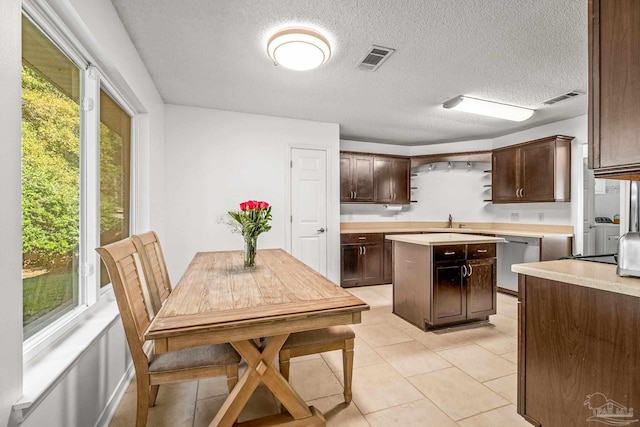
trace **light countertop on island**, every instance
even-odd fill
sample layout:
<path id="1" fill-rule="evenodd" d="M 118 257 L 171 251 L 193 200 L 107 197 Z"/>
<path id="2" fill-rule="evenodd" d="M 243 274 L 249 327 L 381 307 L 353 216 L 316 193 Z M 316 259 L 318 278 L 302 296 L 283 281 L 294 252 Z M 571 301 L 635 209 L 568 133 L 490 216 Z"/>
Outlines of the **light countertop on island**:
<path id="1" fill-rule="evenodd" d="M 513 272 L 549 280 L 572 284 L 584 287 L 608 291 L 631 296 L 640 297 L 640 278 L 622 277 L 616 275 L 616 266 L 608 264 L 576 260 L 558 260 L 535 263 L 515 264 L 511 267 Z"/>
<path id="2" fill-rule="evenodd" d="M 428 234 L 411 234 L 387 235 L 385 239 L 389 240 L 413 244 L 427 246 L 455 245 L 460 244 L 471 244 L 496 243 L 505 242 L 504 238 L 457 233 L 432 233 Z"/>

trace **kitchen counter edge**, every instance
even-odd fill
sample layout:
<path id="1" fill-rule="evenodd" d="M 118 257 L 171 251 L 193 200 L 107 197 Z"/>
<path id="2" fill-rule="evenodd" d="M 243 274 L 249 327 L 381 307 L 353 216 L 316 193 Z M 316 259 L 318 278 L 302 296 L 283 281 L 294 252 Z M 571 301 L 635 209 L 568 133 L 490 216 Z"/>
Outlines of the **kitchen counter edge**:
<path id="1" fill-rule="evenodd" d="M 409 229 L 405 228 L 396 228 L 391 227 L 387 228 L 371 228 L 353 229 L 341 230 L 341 234 L 374 233 L 382 233 L 386 234 L 401 233 L 418 233 L 422 232 L 445 233 L 481 234 L 485 234 L 541 238 L 546 236 L 565 237 L 573 237 L 573 234 L 567 233 L 547 232 L 523 230 L 504 230 L 493 228 L 448 228 L 444 227 L 440 228 L 436 227 L 413 228 Z"/>
<path id="2" fill-rule="evenodd" d="M 550 280 L 596 289 L 637 297 L 640 297 L 640 278 L 622 277 L 616 275 L 616 265 L 607 264 L 577 260 L 557 260 L 534 263 L 518 264 L 512 265 L 512 272 Z"/>

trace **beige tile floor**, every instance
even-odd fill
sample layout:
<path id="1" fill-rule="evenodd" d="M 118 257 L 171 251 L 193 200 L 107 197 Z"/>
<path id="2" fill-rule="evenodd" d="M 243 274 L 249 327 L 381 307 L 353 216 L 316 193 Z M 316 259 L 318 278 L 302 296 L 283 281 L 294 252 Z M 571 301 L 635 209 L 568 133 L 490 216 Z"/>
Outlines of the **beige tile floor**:
<path id="1" fill-rule="evenodd" d="M 498 293 L 498 314 L 491 316 L 489 322 L 424 333 L 391 313 L 392 285 L 349 289 L 352 293 L 368 303 L 372 309 L 364 313 L 362 324 L 354 325 L 356 337 L 353 385 L 353 402 L 349 405 L 344 404 L 342 394 L 342 359 L 340 351 L 292 359 L 290 379 L 292 385 L 307 403 L 323 411 L 329 426 L 370 426 L 437 427 L 530 426 L 516 412 L 516 354 L 517 337 L 516 298 Z M 155 407 L 149 409 L 148 425 L 155 427 L 206 427 L 228 394 L 223 377 L 161 387 Z M 266 388 L 260 386 L 241 415 L 240 421 L 278 412 L 278 402 Z M 135 384 L 131 384 L 111 422 L 111 427 L 133 426 L 135 418 Z"/>

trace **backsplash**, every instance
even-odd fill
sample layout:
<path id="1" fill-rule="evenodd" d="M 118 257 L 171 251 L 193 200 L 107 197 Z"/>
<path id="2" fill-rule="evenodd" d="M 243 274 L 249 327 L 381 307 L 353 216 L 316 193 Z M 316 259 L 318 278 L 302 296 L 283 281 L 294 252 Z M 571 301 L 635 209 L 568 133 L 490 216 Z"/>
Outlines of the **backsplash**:
<path id="1" fill-rule="evenodd" d="M 476 222 L 485 223 L 489 222 L 508 223 L 572 225 L 571 214 L 571 203 L 493 204 L 484 200 L 491 197 L 490 187 L 484 187 L 491 184 L 491 174 L 484 171 L 490 169 L 490 163 L 472 163 L 469 169 L 466 162 L 453 163 L 450 169 L 446 163 L 438 163 L 430 170 L 427 164 L 413 170 L 412 187 L 418 187 L 412 193 L 412 199 L 418 202 L 403 206 L 400 212 L 387 211 L 382 205 L 364 204 L 341 204 L 340 213 L 340 222 L 420 221 L 446 222 L 450 213 L 455 222 Z"/>

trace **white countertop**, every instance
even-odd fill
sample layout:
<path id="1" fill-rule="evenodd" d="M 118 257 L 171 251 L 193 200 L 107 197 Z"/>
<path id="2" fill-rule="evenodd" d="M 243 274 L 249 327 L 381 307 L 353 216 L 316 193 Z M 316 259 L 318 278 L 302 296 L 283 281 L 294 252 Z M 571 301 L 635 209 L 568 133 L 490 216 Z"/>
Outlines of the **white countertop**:
<path id="1" fill-rule="evenodd" d="M 640 297 L 640 278 L 622 277 L 616 275 L 616 266 L 602 263 L 574 260 L 558 260 L 542 262 L 512 265 L 512 271 L 518 273 L 536 277 L 544 279 L 551 280 L 607 291 L 633 296 Z"/>
<path id="2" fill-rule="evenodd" d="M 351 229 L 341 230 L 341 234 L 362 233 L 383 233 L 387 234 L 391 233 L 414 232 L 453 233 L 472 234 L 476 233 L 481 234 L 516 236 L 538 238 L 544 238 L 545 236 L 568 237 L 572 237 L 572 234 L 566 233 L 551 232 L 531 230 L 520 230 L 493 228 L 475 228 L 471 227 L 457 228 L 435 227 L 395 227 L 392 223 L 387 227 L 383 227 L 369 228 L 365 227 L 356 229 Z"/>
<path id="3" fill-rule="evenodd" d="M 433 233 L 429 234 L 413 234 L 387 235 L 386 239 L 391 240 L 414 244 L 428 246 L 466 244 L 495 243 L 506 242 L 503 238 L 456 233 Z"/>

